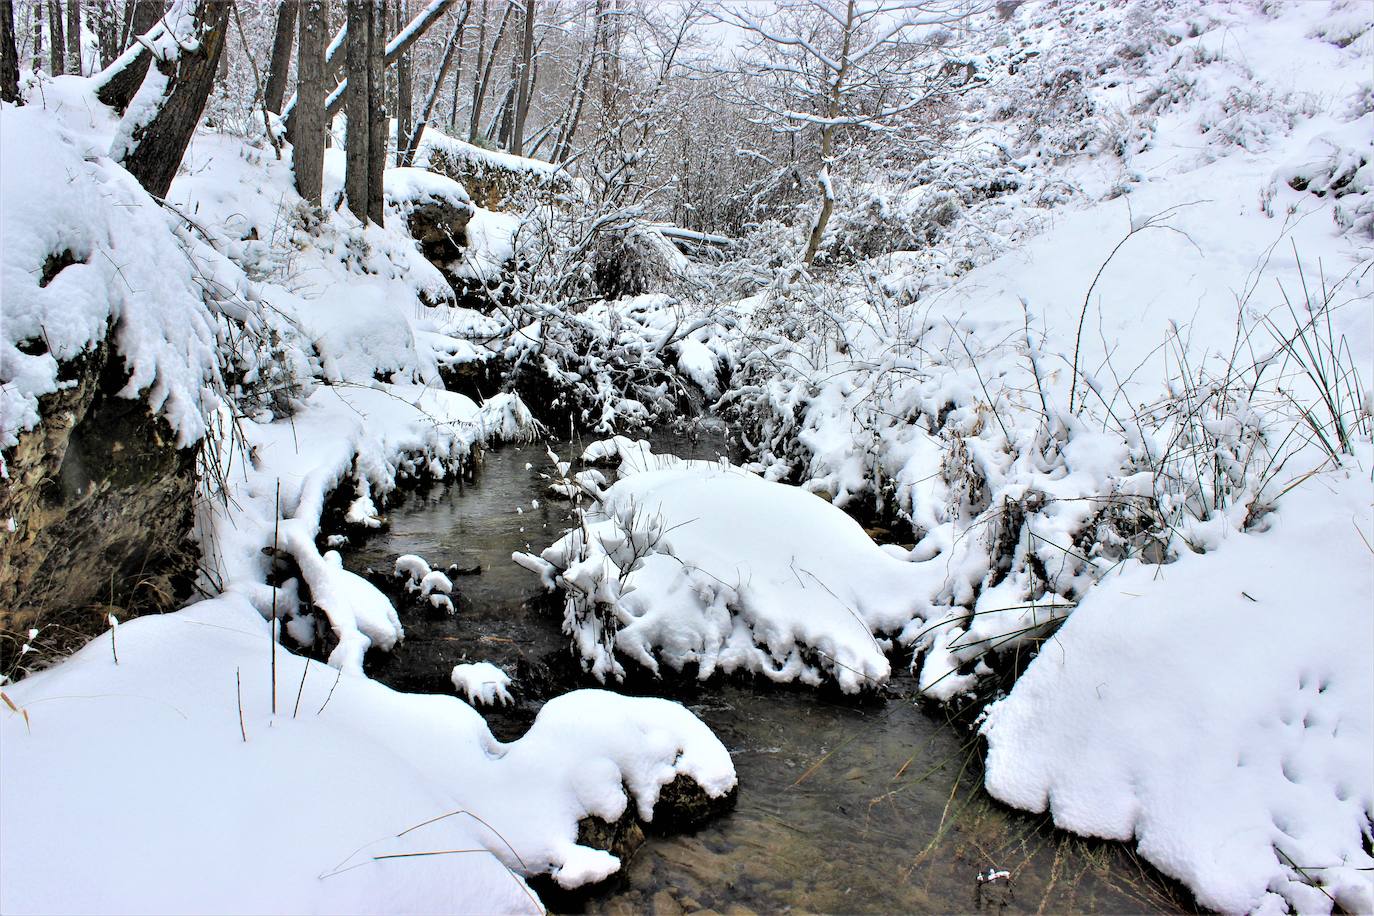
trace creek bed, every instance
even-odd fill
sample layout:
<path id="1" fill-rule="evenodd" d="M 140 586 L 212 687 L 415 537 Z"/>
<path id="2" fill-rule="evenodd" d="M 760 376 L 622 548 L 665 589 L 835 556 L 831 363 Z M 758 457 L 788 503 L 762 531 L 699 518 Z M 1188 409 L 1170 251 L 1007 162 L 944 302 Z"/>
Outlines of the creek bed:
<path id="1" fill-rule="evenodd" d="M 627 690 L 678 698 L 712 728 L 730 750 L 741 782 L 735 809 L 689 834 L 652 835 L 621 873 L 592 895 L 548 900 L 552 908 L 611 913 L 718 911 L 929 912 L 1144 912 L 1191 908 L 1187 894 L 1141 862 L 1123 845 L 1080 839 L 1052 829 L 1046 818 L 1021 814 L 994 803 L 980 787 L 979 745 L 967 730 L 950 725 L 916 705 L 911 679 L 895 676 L 883 698 L 858 704 L 828 692 L 734 679 L 701 684 L 636 679 Z M 417 553 L 437 566 L 478 566 L 482 572 L 454 578 L 458 612 L 452 617 L 402 602 L 406 639 L 391 655 L 369 658 L 369 673 L 399 690 L 453 693 L 448 674 L 461 661 L 491 661 L 513 674 L 514 707 L 482 709 L 496 735 L 506 741 L 523 734 L 544 700 L 573 688 L 599 685 L 581 672 L 560 631 L 561 602 L 544 594 L 537 578 L 509 560 L 512 551 L 547 547 L 570 525 L 570 505 L 546 493 L 551 467 L 542 445 L 507 446 L 485 453 L 474 482 L 439 485 L 407 496 L 390 511 L 390 526 L 347 553 L 348 567 L 384 579 L 400 554 Z M 719 435 L 700 438 L 656 437 L 656 449 L 697 459 L 729 453 Z M 1012 872 L 1012 881 L 980 884 L 977 877 L 991 868 Z M 556 445 L 565 461 L 580 451 L 580 446 Z"/>

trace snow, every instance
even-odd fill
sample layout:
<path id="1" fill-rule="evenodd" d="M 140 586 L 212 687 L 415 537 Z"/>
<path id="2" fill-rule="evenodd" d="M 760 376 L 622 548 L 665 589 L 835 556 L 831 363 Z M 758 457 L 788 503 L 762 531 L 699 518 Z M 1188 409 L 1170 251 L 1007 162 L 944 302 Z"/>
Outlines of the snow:
<path id="1" fill-rule="evenodd" d="M 479 715 L 456 697 L 402 694 L 278 649 L 274 715 L 269 626 L 244 600 L 228 595 L 170 615 L 140 618 L 119 625 L 117 665 L 107 634 L 60 665 L 4 689 L 22 713 L 0 712 L 5 778 L 0 786 L 0 908 L 7 912 L 278 912 L 541 911 L 523 877 L 548 872 L 566 888 L 601 879 L 620 867 L 616 856 L 576 844 L 579 819 L 591 815 L 615 821 L 630 805 L 650 820 L 662 786 L 683 773 L 717 798 L 734 788 L 735 776 L 727 751 L 689 711 L 667 701 L 580 690 L 548 702 L 524 738 L 504 744 L 493 739 Z M 378 858 L 439 850 L 473 850 L 469 853 Z"/>
<path id="2" fill-rule="evenodd" d="M 62 388 L 58 365 L 93 349 L 112 326 L 115 348 L 131 374 L 120 396 L 143 399 L 169 421 L 182 447 L 198 440 L 205 431 L 204 415 L 217 407 L 216 321 L 203 304 L 202 278 L 215 277 L 217 255 L 180 229 L 178 218 L 157 205 L 132 177 L 103 154 L 100 132 L 56 120 L 40 106 L 5 106 L 0 111 L 0 198 L 0 297 L 5 307 L 0 336 L 0 449 L 12 448 L 19 434 L 38 423 L 38 398 Z M 48 88 L 54 106 L 98 106 L 89 94 L 88 81 L 72 77 Z M 40 287 L 45 264 L 66 252 L 77 261 Z M 186 268 L 203 265 L 203 273 Z"/>
<path id="3" fill-rule="evenodd" d="M 496 665 L 486 661 L 475 663 L 465 663 L 455 666 L 451 673 L 451 679 L 456 689 L 466 695 L 468 702 L 473 705 L 509 705 L 514 701 L 508 689 L 511 681 L 509 675 Z"/>
<path id="4" fill-rule="evenodd" d="M 596 512 L 538 556 L 517 553 L 515 560 L 566 591 L 565 627 L 588 668 L 601 679 L 624 676 L 617 653 L 658 673 L 660 660 L 676 671 L 695 663 L 699 678 L 737 671 L 755 672 L 777 681 L 799 680 L 813 685 L 830 678 L 848 693 L 882 685 L 891 671 L 879 633 L 899 631 L 925 610 L 922 570 L 881 550 L 849 516 L 806 491 L 763 479 L 723 462 L 690 461 L 650 453 L 646 445 L 622 438 L 589 446 L 587 455 L 595 457 L 615 448 L 628 456 L 618 481 L 601 496 Z"/>
<path id="5" fill-rule="evenodd" d="M 1310 479 L 1288 494 L 1263 533 L 1232 533 L 1210 555 L 1186 555 L 1162 568 L 1131 562 L 1091 591 L 1006 697 L 991 707 L 981 730 L 989 742 L 986 784 L 992 795 L 1019 808 L 1052 812 L 1056 825 L 1082 834 L 1135 842 L 1142 856 L 1193 889 L 1204 906 L 1226 912 L 1276 911 L 1367 912 L 1374 908 L 1374 859 L 1365 851 L 1374 802 L 1374 623 L 1366 600 L 1374 590 L 1374 504 L 1368 449 L 1362 461 Z"/>
<path id="6" fill-rule="evenodd" d="M 519 156 L 496 150 L 489 150 L 444 134 L 431 126 L 425 130 L 416 157 L 416 164 L 421 167 L 427 167 L 434 152 L 440 152 L 452 162 L 465 162 L 479 173 L 486 168 L 493 168 L 505 171 L 530 173 L 539 176 L 552 176 L 560 171 L 558 166 L 541 160 Z"/>

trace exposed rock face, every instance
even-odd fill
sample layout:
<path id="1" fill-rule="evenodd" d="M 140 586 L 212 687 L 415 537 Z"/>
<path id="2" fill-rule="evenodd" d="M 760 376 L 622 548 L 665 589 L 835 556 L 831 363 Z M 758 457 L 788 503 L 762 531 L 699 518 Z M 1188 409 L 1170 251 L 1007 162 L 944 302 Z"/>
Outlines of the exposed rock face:
<path id="1" fill-rule="evenodd" d="M 431 170 L 461 183 L 476 206 L 495 211 L 519 212 L 538 202 L 572 190 L 572 183 L 564 173 L 502 166 L 500 158 L 517 159 L 498 155 L 484 155 L 473 147 L 473 155 L 459 155 L 434 147 L 428 154 L 428 165 Z"/>
<path id="2" fill-rule="evenodd" d="M 416 203 L 407 215 L 408 232 L 420 243 L 422 252 L 427 259 L 438 266 L 460 258 L 468 244 L 466 227 L 473 214 L 472 207 L 457 206 L 445 200 L 435 198 Z"/>
<path id="3" fill-rule="evenodd" d="M 121 359 L 105 343 L 62 366 L 61 378 L 68 386 L 40 399 L 42 422 L 20 435 L 18 444 L 4 455 L 10 479 L 0 484 L 0 631 L 19 637 L 32 627 L 43 627 L 43 645 L 69 650 L 106 627 L 106 615 L 117 607 L 119 616 L 170 608 L 184 598 L 197 551 L 189 538 L 193 521 L 196 447 L 179 448 L 168 422 L 150 412 L 143 400 L 116 397 L 128 378 Z M 21 642 L 0 639 L 0 670 L 9 671 Z"/>

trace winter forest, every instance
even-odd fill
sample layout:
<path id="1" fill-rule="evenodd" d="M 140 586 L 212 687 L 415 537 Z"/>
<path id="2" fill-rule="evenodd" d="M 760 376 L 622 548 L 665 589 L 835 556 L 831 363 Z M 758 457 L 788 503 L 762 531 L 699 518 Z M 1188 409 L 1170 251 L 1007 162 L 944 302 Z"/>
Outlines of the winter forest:
<path id="1" fill-rule="evenodd" d="M 1374 905 L 1374 0 L 0 0 L 0 911 L 8 913 L 1033 913 L 1371 913 Z"/>

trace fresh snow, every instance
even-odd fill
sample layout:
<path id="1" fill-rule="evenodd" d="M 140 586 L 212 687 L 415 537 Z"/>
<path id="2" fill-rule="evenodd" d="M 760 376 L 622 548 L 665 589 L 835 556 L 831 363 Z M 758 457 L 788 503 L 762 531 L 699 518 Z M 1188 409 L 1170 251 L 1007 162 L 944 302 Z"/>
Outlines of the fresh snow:
<path id="1" fill-rule="evenodd" d="M 982 729 L 989 746 L 986 783 L 991 794 L 1016 807 L 1052 813 L 1056 825 L 1082 834 L 1136 842 L 1142 856 L 1193 888 L 1202 905 L 1226 912 L 1328 912 L 1336 905 L 1353 914 L 1374 910 L 1374 859 L 1367 851 L 1374 810 L 1374 624 L 1368 597 L 1374 593 L 1374 519 L 1367 448 L 1361 462 L 1309 480 L 1287 495 L 1263 532 L 1230 534 L 1208 555 L 1187 555 L 1163 567 L 1132 563 L 1093 589 L 1017 682 L 1009 697 L 992 705 Z"/>
<path id="2" fill-rule="evenodd" d="M 455 688 L 465 695 L 471 705 L 493 705 L 499 702 L 502 706 L 511 704 L 513 700 L 509 690 L 511 679 L 506 672 L 494 664 L 485 662 L 459 664 L 452 669 L 451 678 Z"/>
<path id="3" fill-rule="evenodd" d="M 5 780 L 0 780 L 0 910 L 7 912 L 542 912 L 523 878 L 547 872 L 566 888 L 602 879 L 620 867 L 615 855 L 576 844 L 579 820 L 590 815 L 614 822 L 629 808 L 650 821 L 661 786 L 684 774 L 717 798 L 733 789 L 736 777 L 727 750 L 689 711 L 668 701 L 581 690 L 549 701 L 523 738 L 504 744 L 493 739 L 480 715 L 457 697 L 404 694 L 278 649 L 275 656 L 276 714 L 272 713 L 273 659 L 269 625 L 241 598 L 227 595 L 173 614 L 126 621 L 58 666 L 5 687 L 6 694 L 23 713 L 0 715 Z"/>

